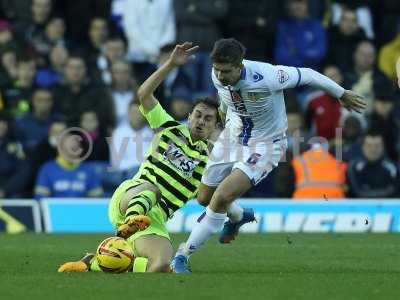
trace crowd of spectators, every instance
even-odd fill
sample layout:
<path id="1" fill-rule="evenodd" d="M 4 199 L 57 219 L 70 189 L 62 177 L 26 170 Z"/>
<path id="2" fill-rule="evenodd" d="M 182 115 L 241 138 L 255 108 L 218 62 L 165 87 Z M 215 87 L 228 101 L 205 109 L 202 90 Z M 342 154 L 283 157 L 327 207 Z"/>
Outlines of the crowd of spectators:
<path id="1" fill-rule="evenodd" d="M 109 195 L 121 181 L 132 176 L 142 161 L 153 134 L 141 115 L 135 97 L 137 88 L 168 56 L 177 42 L 191 41 L 201 47 L 194 60 L 170 74 L 157 91 L 157 97 L 165 108 L 179 121 L 185 122 L 194 99 L 204 96 L 217 97 L 211 81 L 211 62 L 209 54 L 215 41 L 223 37 L 235 37 L 247 47 L 246 59 L 299 67 L 310 67 L 328 76 L 339 84 L 364 96 L 369 105 L 363 114 L 354 114 L 343 110 L 336 99 L 322 91 L 300 88 L 288 92 L 285 97 L 289 124 L 288 133 L 289 147 L 284 162 L 263 182 L 246 196 L 253 197 L 313 197 L 313 183 L 315 189 L 328 182 L 333 190 L 325 189 L 326 197 L 400 197 L 399 157 L 400 151 L 400 107 L 395 64 L 400 55 L 400 0 L 284 0 L 82 0 L 78 1 L 56 0 L 0 0 L 0 197 L 96 197 Z M 315 155 L 319 157 L 319 164 L 313 163 Z M 89 154 L 81 161 L 82 152 Z"/>

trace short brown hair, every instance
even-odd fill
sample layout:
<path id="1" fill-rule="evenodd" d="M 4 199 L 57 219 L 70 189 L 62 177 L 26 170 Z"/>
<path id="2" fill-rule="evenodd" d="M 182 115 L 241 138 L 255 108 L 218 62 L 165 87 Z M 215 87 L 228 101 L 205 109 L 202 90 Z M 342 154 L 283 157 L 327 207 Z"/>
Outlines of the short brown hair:
<path id="1" fill-rule="evenodd" d="M 221 122 L 221 119 L 219 113 L 219 102 L 213 99 L 208 97 L 203 97 L 205 98 L 200 98 L 196 99 L 194 103 L 193 102 L 192 111 L 193 111 L 197 105 L 202 104 L 210 108 L 215 109 L 216 113 L 217 124 Z"/>
<path id="2" fill-rule="evenodd" d="M 214 45 L 213 49 L 210 55 L 211 59 L 216 63 L 230 63 L 236 65 L 240 65 L 243 59 L 246 52 L 246 49 L 240 42 L 233 38 L 229 38 L 225 39 L 221 39 L 216 41 Z"/>

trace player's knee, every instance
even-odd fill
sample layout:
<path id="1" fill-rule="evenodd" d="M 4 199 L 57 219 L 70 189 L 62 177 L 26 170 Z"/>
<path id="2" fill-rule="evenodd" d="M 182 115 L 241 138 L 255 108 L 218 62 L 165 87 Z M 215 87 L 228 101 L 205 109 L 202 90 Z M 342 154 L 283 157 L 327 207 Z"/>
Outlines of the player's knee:
<path id="1" fill-rule="evenodd" d="M 197 198 L 198 203 L 203 206 L 207 206 L 210 202 L 212 195 L 212 194 L 205 190 L 199 190 Z"/>
<path id="2" fill-rule="evenodd" d="M 155 193 L 157 201 L 159 201 L 161 197 L 161 195 L 160 191 L 158 187 L 150 183 L 144 183 L 142 187 L 147 190 L 151 191 L 151 192 Z"/>
<path id="3" fill-rule="evenodd" d="M 212 206 L 221 209 L 226 209 L 234 199 L 233 195 L 232 195 L 229 193 L 228 192 L 226 193 L 222 191 L 216 191 L 213 196 L 211 200 L 212 204 Z"/>

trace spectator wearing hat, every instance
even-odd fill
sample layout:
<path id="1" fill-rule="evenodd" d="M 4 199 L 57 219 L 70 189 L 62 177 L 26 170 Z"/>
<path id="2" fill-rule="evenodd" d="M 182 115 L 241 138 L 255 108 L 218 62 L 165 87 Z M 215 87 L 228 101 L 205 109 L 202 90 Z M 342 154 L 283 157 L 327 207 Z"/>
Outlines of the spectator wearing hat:
<path id="1" fill-rule="evenodd" d="M 362 157 L 353 159 L 349 164 L 347 172 L 348 192 L 347 197 L 365 198 L 385 198 L 398 197 L 399 193 L 400 181 L 399 170 L 396 164 L 391 160 L 385 156 L 384 138 L 380 131 L 370 130 L 363 139 L 362 148 Z"/>
<path id="2" fill-rule="evenodd" d="M 370 115 L 368 119 L 370 128 L 379 132 L 382 134 L 386 150 L 387 156 L 394 161 L 398 161 L 399 157 L 399 144 L 400 124 L 399 120 L 395 116 L 394 112 L 395 104 L 397 101 L 397 97 L 390 85 L 385 86 L 376 86 L 374 90 L 375 96 L 372 113 Z"/>

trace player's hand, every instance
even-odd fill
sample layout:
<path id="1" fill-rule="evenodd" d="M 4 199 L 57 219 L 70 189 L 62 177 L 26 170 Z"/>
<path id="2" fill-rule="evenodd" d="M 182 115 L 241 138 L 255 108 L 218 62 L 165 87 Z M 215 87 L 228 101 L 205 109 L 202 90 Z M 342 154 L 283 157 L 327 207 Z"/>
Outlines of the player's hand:
<path id="1" fill-rule="evenodd" d="M 354 111 L 361 113 L 365 109 L 367 105 L 362 96 L 350 90 L 345 90 L 344 94 L 343 95 L 339 100 L 342 106 L 351 112 Z"/>
<path id="2" fill-rule="evenodd" d="M 186 43 L 176 45 L 174 49 L 169 58 L 170 63 L 171 63 L 176 66 L 178 66 L 186 64 L 190 59 L 194 58 L 194 54 L 199 48 L 199 46 L 193 46 L 193 43 L 189 42 L 184 42 Z"/>

